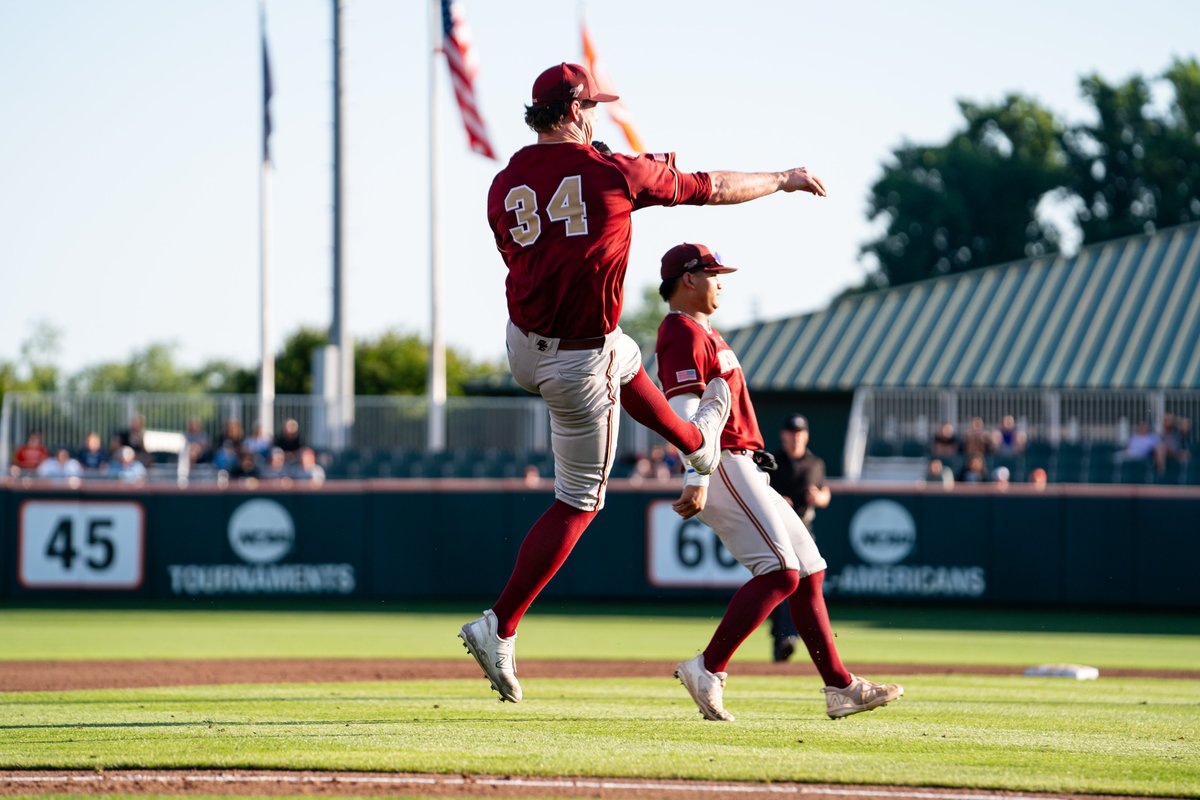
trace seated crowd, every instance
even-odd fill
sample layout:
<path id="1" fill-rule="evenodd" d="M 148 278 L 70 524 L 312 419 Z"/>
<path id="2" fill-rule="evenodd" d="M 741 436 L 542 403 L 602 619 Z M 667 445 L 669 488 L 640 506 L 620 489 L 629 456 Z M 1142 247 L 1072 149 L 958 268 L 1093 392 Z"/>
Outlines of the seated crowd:
<path id="1" fill-rule="evenodd" d="M 180 452 L 160 463 L 147 446 L 145 423 L 141 415 L 135 415 L 128 428 L 113 433 L 106 448 L 97 432 L 89 432 L 76 452 L 60 444 L 48 449 L 40 431 L 30 431 L 24 444 L 15 451 L 9 473 L 15 477 L 32 477 L 49 480 L 70 479 L 107 479 L 135 483 L 146 482 L 157 462 L 172 477 L 212 478 L 216 480 L 307 482 L 320 483 L 326 476 L 315 451 L 305 445 L 296 419 L 287 419 L 275 437 L 265 436 L 257 424 L 250 436 L 246 436 L 241 421 L 233 417 L 225 423 L 220 436 L 210 439 L 201 420 L 192 418 L 187 424 Z"/>
<path id="2" fill-rule="evenodd" d="M 981 417 L 973 417 L 961 436 L 952 423 L 942 423 L 929 446 L 926 481 L 950 486 L 956 482 L 1007 484 L 1019 466 L 1021 474 L 1019 479 L 1042 485 L 1048 481 L 1048 470 L 1062 460 L 1063 468 L 1057 480 L 1061 482 L 1087 481 L 1078 463 L 1069 463 L 1080 450 L 1079 444 L 1060 447 L 1063 458 L 1056 458 L 1054 448 L 1039 447 L 1040 457 L 1026 457 L 1031 443 L 1011 415 L 1004 415 L 998 427 L 988 430 Z M 1105 482 L 1121 482 L 1126 474 L 1137 482 L 1183 483 L 1187 481 L 1193 446 L 1190 436 L 1190 420 L 1165 413 L 1160 432 L 1153 431 L 1149 421 L 1140 421 L 1121 447 L 1098 442 L 1089 447 L 1090 473 Z M 1122 470 L 1123 464 L 1134 468 Z"/>

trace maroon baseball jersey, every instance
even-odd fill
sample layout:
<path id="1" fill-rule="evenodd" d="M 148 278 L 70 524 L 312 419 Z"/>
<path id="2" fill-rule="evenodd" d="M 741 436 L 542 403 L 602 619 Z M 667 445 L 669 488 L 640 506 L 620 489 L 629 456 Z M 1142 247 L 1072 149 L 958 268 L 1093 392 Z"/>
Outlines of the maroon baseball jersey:
<path id="1" fill-rule="evenodd" d="M 652 205 L 705 204 L 711 193 L 711 181 L 706 173 L 681 173 L 674 166 L 674 154 L 630 156 L 602 154 L 588 144 L 534 144 L 519 150 L 495 178 L 489 191 L 487 213 L 498 247 L 509 270 L 506 289 L 510 319 L 523 330 L 560 338 L 587 338 L 611 333 L 620 319 L 631 237 L 631 212 Z"/>
<path id="2" fill-rule="evenodd" d="M 716 329 L 707 330 L 692 318 L 684 314 L 670 313 L 660 325 L 656 345 L 656 350 L 659 379 L 667 398 L 686 393 L 701 395 L 710 379 L 721 376 L 728 382 L 731 394 L 731 411 L 721 438 L 721 449 L 763 449 L 763 441 L 741 367 L 735 354 Z"/>

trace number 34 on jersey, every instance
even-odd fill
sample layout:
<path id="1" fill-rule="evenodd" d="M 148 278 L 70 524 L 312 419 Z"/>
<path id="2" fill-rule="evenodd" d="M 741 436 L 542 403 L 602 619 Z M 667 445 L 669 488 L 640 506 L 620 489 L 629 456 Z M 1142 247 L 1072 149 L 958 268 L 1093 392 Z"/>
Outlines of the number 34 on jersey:
<path id="1" fill-rule="evenodd" d="M 563 223 L 565 236 L 580 236 L 588 234 L 587 209 L 583 200 L 581 176 L 575 175 L 563 179 L 545 207 L 546 216 L 551 223 Z M 539 214 L 539 200 L 534 191 L 527 185 L 521 185 L 510 189 L 505 198 L 505 210 L 515 213 L 517 224 L 509 229 L 514 241 L 523 247 L 531 246 L 542 235 L 542 220 Z"/>

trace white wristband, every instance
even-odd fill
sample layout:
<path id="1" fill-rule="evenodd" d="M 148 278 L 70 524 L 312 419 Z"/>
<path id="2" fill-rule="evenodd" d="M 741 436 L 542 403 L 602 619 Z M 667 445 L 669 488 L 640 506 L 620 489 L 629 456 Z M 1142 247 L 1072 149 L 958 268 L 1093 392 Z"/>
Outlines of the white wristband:
<path id="1" fill-rule="evenodd" d="M 708 486 L 710 476 L 700 474 L 693 468 L 689 466 L 685 472 L 685 486 Z"/>

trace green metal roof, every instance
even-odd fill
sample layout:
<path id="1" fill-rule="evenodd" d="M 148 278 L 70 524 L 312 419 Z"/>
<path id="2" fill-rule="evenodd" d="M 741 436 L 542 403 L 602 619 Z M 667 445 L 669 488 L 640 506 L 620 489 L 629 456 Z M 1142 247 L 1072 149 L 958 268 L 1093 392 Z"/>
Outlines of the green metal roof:
<path id="1" fill-rule="evenodd" d="M 1072 257 L 1041 257 L 841 299 L 824 311 L 744 327 L 725 334 L 738 355 L 751 387 L 758 390 L 851 390 L 858 387 L 1200 388 L 1200 224 L 1192 224 L 1085 247 Z"/>

